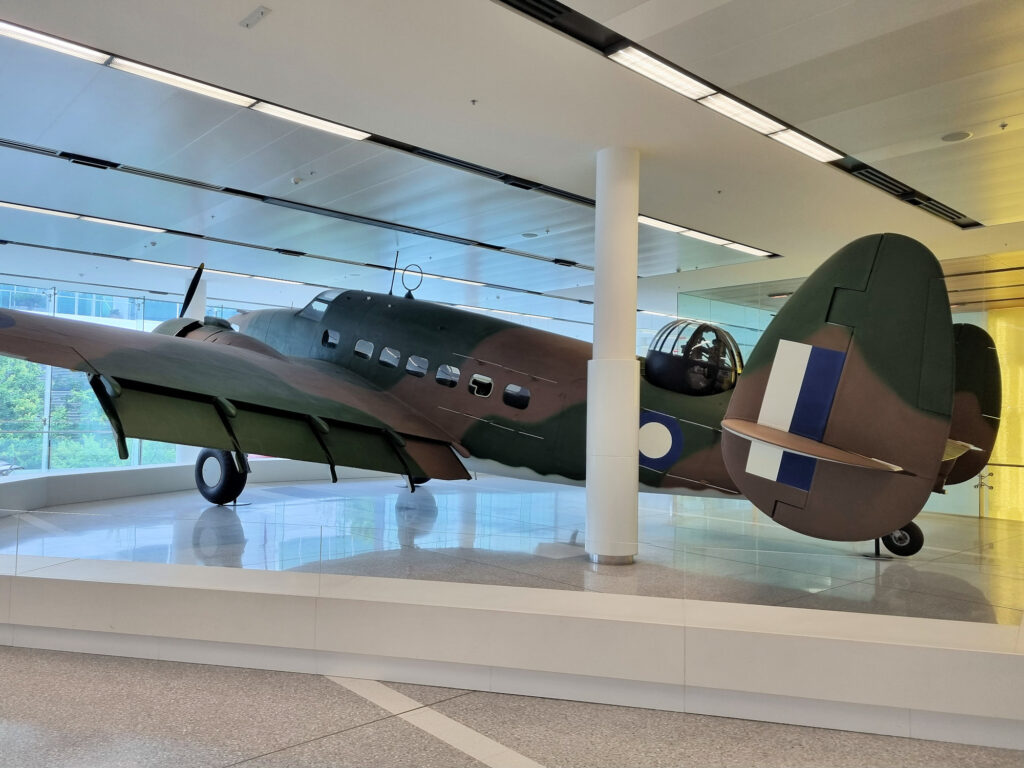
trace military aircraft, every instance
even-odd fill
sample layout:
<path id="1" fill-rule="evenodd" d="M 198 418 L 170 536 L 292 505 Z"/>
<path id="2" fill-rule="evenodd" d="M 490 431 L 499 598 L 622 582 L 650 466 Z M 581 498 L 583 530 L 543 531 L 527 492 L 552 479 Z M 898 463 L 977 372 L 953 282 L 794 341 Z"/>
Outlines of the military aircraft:
<path id="1" fill-rule="evenodd" d="M 586 374 L 591 344 L 409 297 L 349 290 L 323 292 L 302 309 L 256 310 L 231 319 L 173 319 L 148 334 L 0 309 L 0 353 L 85 372 L 112 427 L 122 458 L 127 458 L 127 436 L 204 447 L 196 465 L 196 486 L 213 503 L 231 503 L 245 487 L 248 452 L 325 463 L 336 481 L 335 465 L 393 472 L 407 477 L 411 489 L 429 479 L 470 479 L 470 468 L 563 482 L 585 481 Z M 661 330 L 641 364 L 639 487 L 684 494 L 744 495 L 780 524 L 815 537 L 847 541 L 881 539 L 894 554 L 910 555 L 922 548 L 923 534 L 912 521 L 932 491 L 968 479 L 986 463 L 995 440 L 1000 406 L 999 365 L 991 339 L 980 329 L 953 325 L 940 266 L 923 244 L 890 233 L 860 238 L 840 250 L 815 271 L 772 320 L 746 364 L 730 334 L 709 324 L 677 321 Z M 198 271 L 185 297 L 187 306 L 198 282 Z"/>

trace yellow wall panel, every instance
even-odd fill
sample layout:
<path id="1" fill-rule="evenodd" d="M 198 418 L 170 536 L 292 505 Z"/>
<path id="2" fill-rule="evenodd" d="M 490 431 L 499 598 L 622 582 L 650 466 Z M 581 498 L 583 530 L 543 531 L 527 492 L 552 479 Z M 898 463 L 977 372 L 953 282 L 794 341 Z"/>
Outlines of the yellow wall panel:
<path id="1" fill-rule="evenodd" d="M 1024 308 L 991 309 L 988 313 L 988 331 L 994 340 L 1000 361 L 1002 380 L 1002 411 L 998 437 L 991 458 L 992 464 L 1005 464 L 1024 465 Z M 989 479 L 994 489 L 988 493 L 988 516 L 1020 520 L 1024 520 L 1024 468 L 1004 467 L 992 467 L 993 477 Z"/>

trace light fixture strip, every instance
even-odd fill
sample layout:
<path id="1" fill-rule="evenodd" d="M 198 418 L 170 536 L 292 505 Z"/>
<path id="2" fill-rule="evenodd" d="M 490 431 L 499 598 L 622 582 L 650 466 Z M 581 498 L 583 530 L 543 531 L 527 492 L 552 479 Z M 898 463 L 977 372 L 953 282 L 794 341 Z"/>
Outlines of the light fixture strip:
<path id="1" fill-rule="evenodd" d="M 113 57 L 108 65 L 112 68 L 122 71 L 223 101 L 242 107 L 250 107 L 255 103 L 256 99 L 179 75 L 118 57 Z"/>
<path id="2" fill-rule="evenodd" d="M 771 253 L 763 250 L 737 243 L 727 243 L 724 247 L 754 256 L 766 257 L 771 255 Z"/>
<path id="3" fill-rule="evenodd" d="M 608 55 L 610 59 L 690 99 L 699 99 L 715 93 L 715 89 L 710 87 L 657 58 L 634 46 L 627 46 Z"/>
<path id="4" fill-rule="evenodd" d="M 84 215 L 77 217 L 84 221 L 120 227 L 130 229 L 156 233 L 166 233 L 166 229 L 102 218 Z"/>
<path id="5" fill-rule="evenodd" d="M 193 269 L 188 266 L 164 262 L 160 262 L 136 258 L 129 258 L 128 261 L 141 264 L 179 269 L 188 270 Z"/>
<path id="6" fill-rule="evenodd" d="M 731 241 L 701 232 L 694 230 L 688 230 L 679 234 L 716 245 L 727 245 L 731 244 Z"/>
<path id="7" fill-rule="evenodd" d="M 784 130 L 786 126 L 722 93 L 717 93 L 697 101 L 702 105 L 707 107 L 762 134 L 770 134 Z"/>
<path id="8" fill-rule="evenodd" d="M 0 202 L 0 207 L 42 214 L 74 219 L 80 218 L 78 214 L 71 213 L 62 211 L 25 205 L 6 202 Z"/>
<path id="9" fill-rule="evenodd" d="M 256 111 L 262 112 L 295 123 L 327 132 L 347 138 L 357 140 L 363 140 L 370 137 L 369 133 L 293 110 L 274 104 L 262 101 L 258 101 L 250 107 Z"/>
<path id="10" fill-rule="evenodd" d="M 638 215 L 638 223 L 657 228 L 677 234 L 686 231 L 684 227 L 673 224 L 657 219 L 643 215 Z"/>
<path id="11" fill-rule="evenodd" d="M 96 63 L 102 64 L 110 58 L 109 54 L 93 49 L 8 23 L 0 21 L 0 35 L 90 61 Z"/>
<path id="12" fill-rule="evenodd" d="M 824 162 L 832 162 L 842 159 L 843 155 L 837 153 L 827 147 L 792 129 L 787 129 L 770 135 L 771 138 L 814 159 Z"/>

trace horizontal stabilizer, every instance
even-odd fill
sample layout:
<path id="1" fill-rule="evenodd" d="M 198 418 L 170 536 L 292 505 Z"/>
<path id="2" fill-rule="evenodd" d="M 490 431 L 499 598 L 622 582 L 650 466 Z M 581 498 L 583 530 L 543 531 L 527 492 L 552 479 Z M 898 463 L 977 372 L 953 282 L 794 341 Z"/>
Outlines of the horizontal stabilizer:
<path id="1" fill-rule="evenodd" d="M 891 472 L 902 472 L 902 468 L 888 462 L 868 457 L 795 434 L 754 422 L 728 418 L 722 421 L 723 429 L 752 441 L 779 448 L 787 452 L 853 467 Z"/>

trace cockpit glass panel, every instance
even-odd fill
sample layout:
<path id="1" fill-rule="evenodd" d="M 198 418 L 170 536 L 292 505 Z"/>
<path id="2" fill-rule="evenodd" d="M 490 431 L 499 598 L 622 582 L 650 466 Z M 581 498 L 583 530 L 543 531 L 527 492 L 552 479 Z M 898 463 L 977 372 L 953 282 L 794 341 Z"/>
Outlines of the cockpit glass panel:
<path id="1" fill-rule="evenodd" d="M 685 394 L 699 396 L 716 394 L 732 389 L 742 368 L 742 356 L 735 341 L 728 332 L 711 324 L 680 320 L 666 326 L 657 334 L 648 351 L 645 363 L 645 378 L 656 386 Z"/>
<path id="2" fill-rule="evenodd" d="M 342 293 L 344 289 L 331 289 L 321 293 L 316 297 L 304 308 L 298 312 L 298 316 L 315 321 L 321 320 L 329 304 Z"/>

